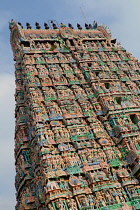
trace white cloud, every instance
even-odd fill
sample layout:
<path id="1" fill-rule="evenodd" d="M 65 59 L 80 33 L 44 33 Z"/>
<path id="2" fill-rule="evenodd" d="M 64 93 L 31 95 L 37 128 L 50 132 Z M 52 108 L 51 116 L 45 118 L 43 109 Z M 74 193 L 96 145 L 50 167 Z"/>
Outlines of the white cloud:
<path id="1" fill-rule="evenodd" d="M 2 73 L 4 74 L 0 74 L 0 117 L 1 115 L 0 122 L 0 127 L 1 125 L 0 134 L 0 152 L 1 156 L 0 161 L 0 199 L 2 199 L 0 202 L 0 209 L 9 210 L 14 209 L 15 203 L 15 196 L 14 191 L 15 193 L 14 182 L 15 173 L 14 160 L 14 108 L 15 104 L 14 99 L 14 91 L 15 87 L 14 82 L 14 76 L 6 73 Z"/>
<path id="2" fill-rule="evenodd" d="M 15 89 L 14 68 L 12 60 L 12 52 L 10 47 L 9 36 L 8 22 L 11 18 L 11 12 L 4 11 L 0 11 L 1 12 L 0 23 L 1 21 L 0 30 L 0 58 L 1 56 L 0 63 L 0 209 L 9 210 L 14 209 L 15 203 L 15 189 L 14 185 L 15 175 L 15 169 L 14 162 L 15 164 L 14 155 L 14 110 L 15 106 L 14 95 Z"/>
<path id="3" fill-rule="evenodd" d="M 14 210 L 15 202 L 15 201 L 13 198 L 12 200 L 10 196 L 5 197 L 7 196 L 3 197 L 5 196 L 0 196 L 0 209 L 3 210 Z"/>

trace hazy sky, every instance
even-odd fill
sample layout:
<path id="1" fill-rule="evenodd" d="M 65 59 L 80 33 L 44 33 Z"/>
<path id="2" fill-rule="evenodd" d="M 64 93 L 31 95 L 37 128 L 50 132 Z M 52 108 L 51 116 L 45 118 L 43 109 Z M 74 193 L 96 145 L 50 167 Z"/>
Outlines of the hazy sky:
<path id="1" fill-rule="evenodd" d="M 14 178 L 15 176 L 14 159 L 14 108 L 15 104 L 14 99 L 14 65 L 11 48 L 10 49 L 8 22 L 13 19 L 22 23 L 25 28 L 26 21 L 31 24 L 33 28 L 36 21 L 43 27 L 43 23 L 51 19 L 55 20 L 59 23 L 72 23 L 75 27 L 78 22 L 79 23 L 84 26 L 85 20 L 81 11 L 80 6 L 85 14 L 88 23 L 92 23 L 95 19 L 99 24 L 103 23 L 107 25 L 111 30 L 114 38 L 121 42 L 122 46 L 132 53 L 136 57 L 140 60 L 140 39 L 139 41 L 140 33 L 140 11 L 139 13 L 140 4 L 140 0 L 50 0 L 26 0 L 22 1 L 18 0 L 1 0 L 0 3 L 0 70 L 0 143 L 0 210 L 14 210 L 15 203 L 15 199 Z"/>

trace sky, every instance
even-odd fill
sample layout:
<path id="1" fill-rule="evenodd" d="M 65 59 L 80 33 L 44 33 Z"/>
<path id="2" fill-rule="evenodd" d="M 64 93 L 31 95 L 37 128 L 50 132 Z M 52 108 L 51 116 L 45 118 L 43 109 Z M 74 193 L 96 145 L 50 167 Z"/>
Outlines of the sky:
<path id="1" fill-rule="evenodd" d="M 14 181 L 15 177 L 14 154 L 14 114 L 15 103 L 14 98 L 15 81 L 14 76 L 14 64 L 12 51 L 10 45 L 10 34 L 8 22 L 12 19 L 18 22 L 21 22 L 25 29 L 26 22 L 29 22 L 34 29 L 35 27 L 35 22 L 39 22 L 43 29 L 43 24 L 49 20 L 57 20 L 58 24 L 62 22 L 66 24 L 71 23 L 76 28 L 77 23 L 84 25 L 86 21 L 81 11 L 80 6 L 88 22 L 92 24 L 95 19 L 98 23 L 98 25 L 104 23 L 111 29 L 113 38 L 117 38 L 117 42 L 121 42 L 122 46 L 134 56 L 140 60 L 140 23 L 139 25 L 140 17 L 140 11 L 139 13 L 140 4 L 140 0 L 67 0 L 26 0 L 22 1 L 16 0 L 1 0 L 0 3 L 0 71 L 0 210 L 14 210 L 16 201 L 15 200 L 15 194 Z"/>

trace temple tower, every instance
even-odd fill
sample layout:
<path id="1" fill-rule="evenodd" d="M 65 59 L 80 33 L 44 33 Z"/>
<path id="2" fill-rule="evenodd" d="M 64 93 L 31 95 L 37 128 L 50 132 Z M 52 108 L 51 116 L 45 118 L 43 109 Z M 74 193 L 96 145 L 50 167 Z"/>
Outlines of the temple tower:
<path id="1" fill-rule="evenodd" d="M 68 28 L 63 23 L 58 27 L 57 23 L 53 21 L 44 24 L 45 29 L 41 29 L 40 25 L 36 22 L 36 29 L 32 29 L 29 23 L 27 23 L 27 29 L 23 29 L 22 24 L 11 21 L 9 26 L 11 33 L 10 40 L 13 52 L 15 63 L 16 91 L 15 94 L 16 103 L 15 114 L 16 119 L 15 134 L 15 155 L 16 175 L 15 182 L 17 203 L 16 210 L 85 210 L 89 209 L 104 210 L 114 209 L 115 210 L 129 210 L 140 209 L 140 187 L 138 179 L 140 178 L 140 163 L 139 165 L 140 146 L 140 63 L 115 40 L 111 36 L 110 30 L 104 25 L 98 26 L 96 22 L 92 25 L 87 25 L 85 30 L 78 24 L 78 30 L 74 29 L 70 23 Z M 49 23 L 53 29 L 49 29 Z"/>

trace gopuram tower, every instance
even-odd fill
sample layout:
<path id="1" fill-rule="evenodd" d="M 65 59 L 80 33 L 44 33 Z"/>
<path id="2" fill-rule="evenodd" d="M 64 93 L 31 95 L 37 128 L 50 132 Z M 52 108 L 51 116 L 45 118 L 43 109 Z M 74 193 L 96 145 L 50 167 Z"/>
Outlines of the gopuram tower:
<path id="1" fill-rule="evenodd" d="M 54 20 L 44 24 L 45 29 L 41 29 L 40 25 L 36 22 L 36 29 L 32 29 L 29 23 L 27 23 L 27 29 L 23 29 L 21 24 L 11 20 L 10 25 L 11 36 L 10 40 L 14 56 L 15 64 L 16 90 L 15 95 L 16 101 L 15 118 L 16 116 L 15 137 L 15 155 L 16 175 L 15 182 L 17 203 L 16 210 L 84 210 L 92 209 L 101 210 L 131 210 L 140 209 L 140 187 L 139 183 L 140 175 L 140 100 L 140 63 L 118 43 L 111 36 L 110 30 L 104 25 L 98 26 L 96 22 L 92 25 L 86 24 L 86 29 L 83 29 L 78 23 L 78 30 L 74 29 L 70 23 L 68 28 L 63 24 L 58 25 Z"/>

